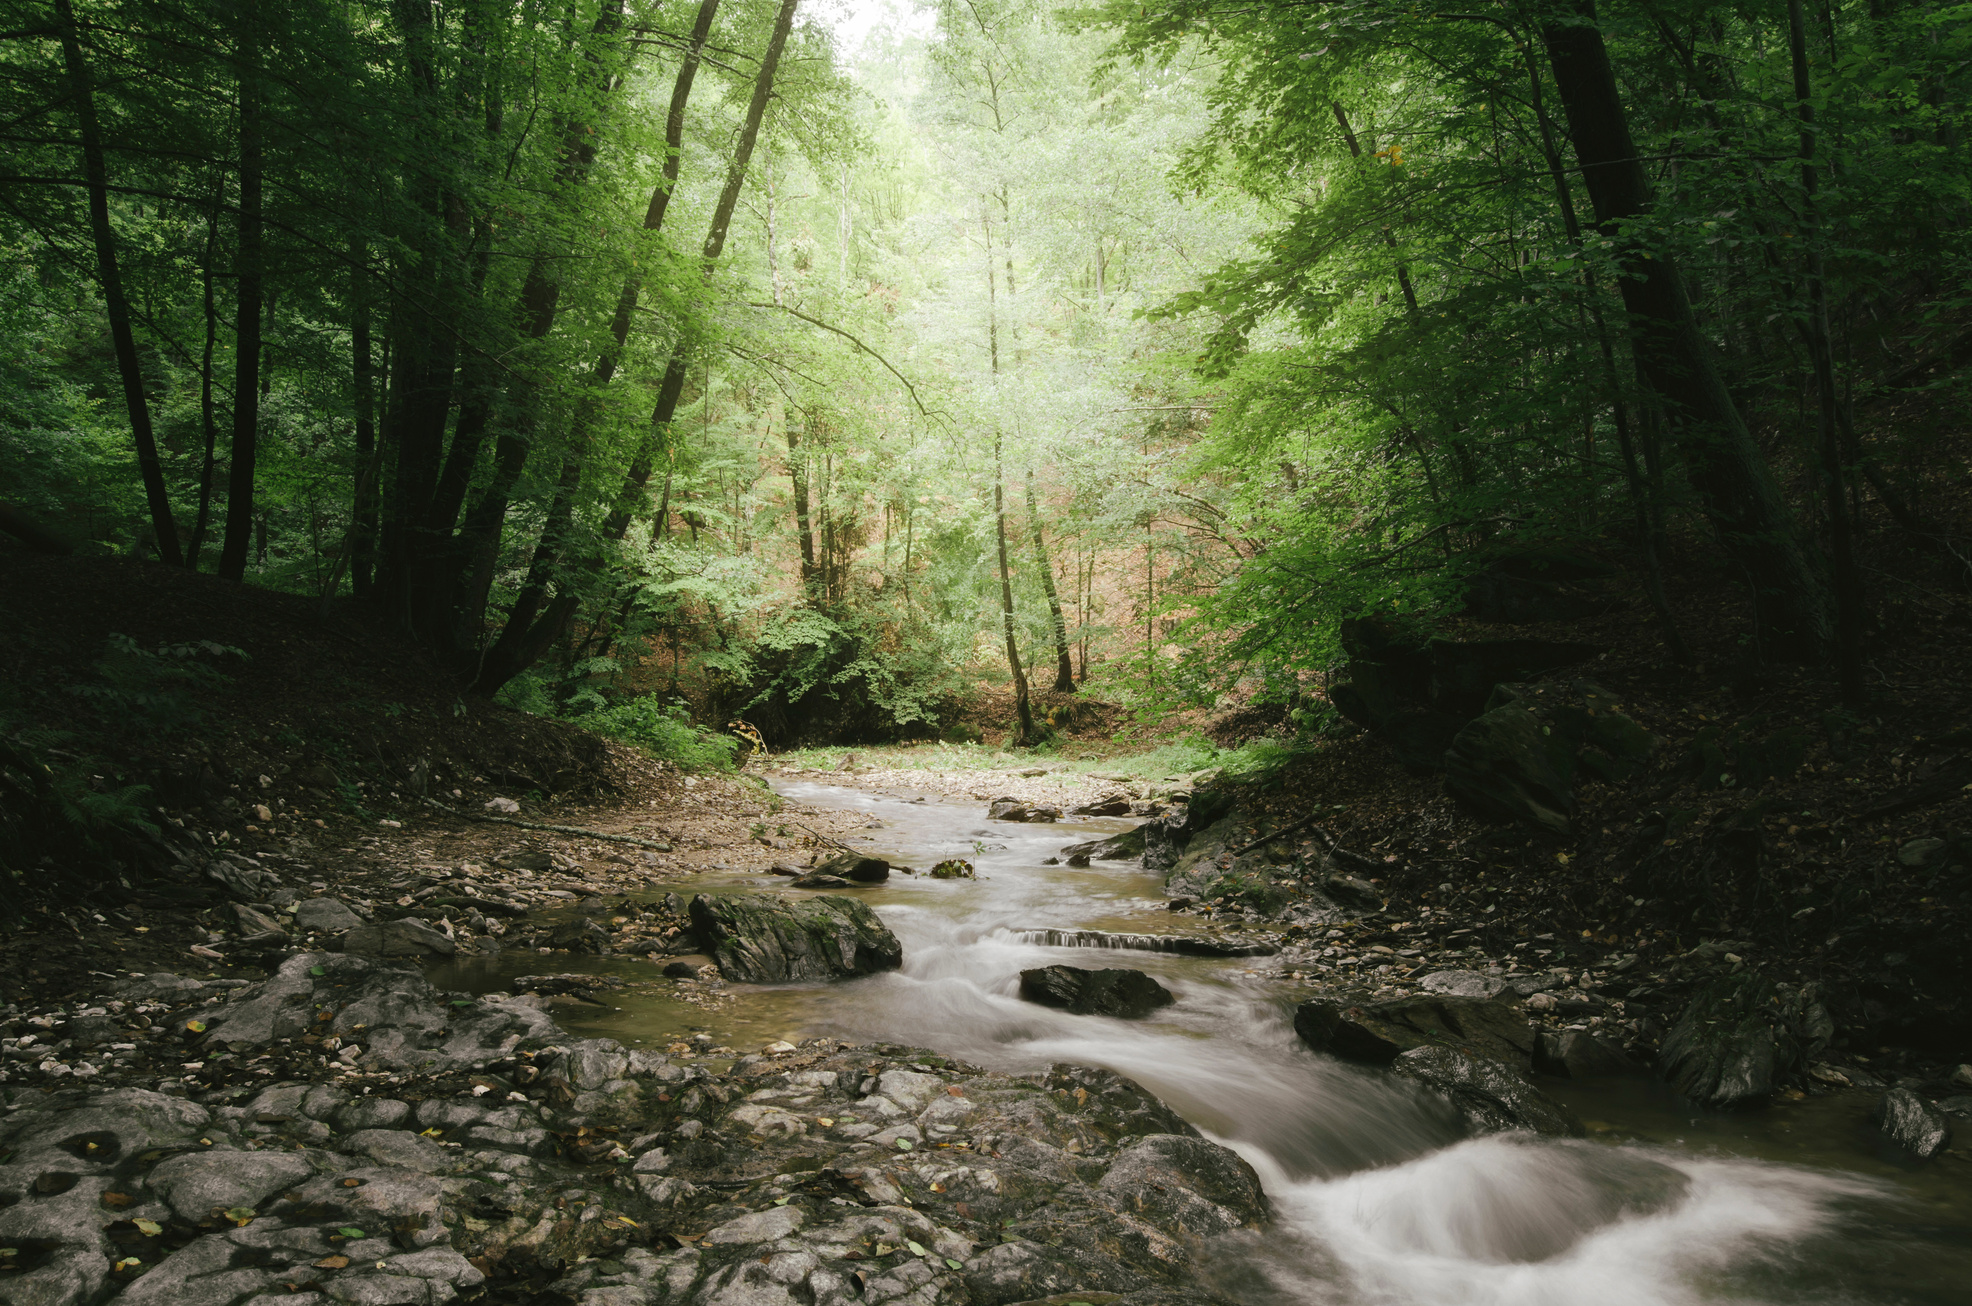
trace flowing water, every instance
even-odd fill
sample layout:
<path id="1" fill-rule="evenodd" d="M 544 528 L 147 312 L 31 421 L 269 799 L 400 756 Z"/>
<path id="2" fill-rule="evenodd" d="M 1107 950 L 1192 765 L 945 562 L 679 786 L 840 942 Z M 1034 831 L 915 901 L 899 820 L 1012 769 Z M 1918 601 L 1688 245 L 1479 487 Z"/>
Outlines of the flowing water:
<path id="1" fill-rule="evenodd" d="M 1866 1098 L 1818 1098 L 1740 1117 L 1695 1118 L 1647 1084 L 1546 1085 L 1591 1123 L 1590 1141 L 1466 1138 L 1443 1104 L 1396 1079 L 1307 1052 L 1291 1032 L 1294 993 L 1258 960 L 1050 945 L 1048 931 L 1201 932 L 1198 923 L 1166 912 L 1159 875 L 1111 865 L 1079 869 L 1041 864 L 1064 844 L 1129 828 L 1119 819 L 1032 826 L 985 821 L 979 807 L 793 782 L 776 786 L 787 798 L 871 815 L 869 852 L 921 869 L 956 855 L 978 867 L 978 881 L 898 877 L 864 893 L 905 947 L 902 971 L 828 985 L 733 989 L 737 999 L 716 1012 L 685 1004 L 644 962 L 590 958 L 585 965 L 637 981 L 603 1007 L 557 1010 L 572 1032 L 660 1046 L 695 1030 L 739 1049 L 806 1035 L 924 1046 L 993 1068 L 1022 1072 L 1056 1060 L 1102 1065 L 1135 1079 L 1254 1165 L 1277 1207 L 1273 1226 L 1212 1248 L 1201 1273 L 1223 1291 L 1258 1306 L 1664 1306 L 1687 1303 L 1963 1306 L 1972 1302 L 1972 1183 L 1956 1158 L 1919 1169 L 1900 1164 L 1870 1141 Z M 1069 1015 L 1020 1001 L 1018 971 L 1054 963 L 1141 968 L 1173 991 L 1178 1001 L 1144 1022 Z M 461 965 L 441 978 L 456 987 L 491 988 L 545 960 L 521 952 Z M 786 889 L 784 882 L 732 873 L 695 886 L 705 892 Z"/>

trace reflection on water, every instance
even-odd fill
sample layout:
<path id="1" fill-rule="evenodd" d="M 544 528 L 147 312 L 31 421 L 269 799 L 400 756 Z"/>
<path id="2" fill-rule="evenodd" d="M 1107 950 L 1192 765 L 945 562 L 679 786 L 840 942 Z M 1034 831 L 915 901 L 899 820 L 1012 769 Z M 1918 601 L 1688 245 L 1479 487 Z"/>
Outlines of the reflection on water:
<path id="1" fill-rule="evenodd" d="M 1292 1035 L 1287 1001 L 1252 960 L 1052 947 L 1030 941 L 1040 929 L 1089 929 L 1165 933 L 1197 926 L 1164 910 L 1160 877 L 1135 868 L 1043 866 L 1062 845 L 1129 827 L 1115 818 L 1037 826 L 982 821 L 979 809 L 792 782 L 779 790 L 801 801 L 867 811 L 887 822 L 866 846 L 875 854 L 918 867 L 961 855 L 980 868 L 977 882 L 895 878 L 865 892 L 905 947 L 902 971 L 830 985 L 742 988 L 728 1009 L 708 1012 L 684 1002 L 648 962 L 524 954 L 463 962 L 435 980 L 483 991 L 535 970 L 606 971 L 631 981 L 602 1007 L 557 1007 L 556 1018 L 577 1034 L 659 1044 L 698 1030 L 738 1049 L 815 1034 L 922 1045 L 987 1066 L 1020 1072 L 1060 1060 L 1104 1065 L 1137 1080 L 1252 1162 L 1277 1205 L 1275 1226 L 1209 1252 L 1204 1274 L 1236 1299 L 1271 1306 L 1682 1306 L 1699 1303 L 1960 1306 L 1972 1301 L 1972 1189 L 1956 1160 L 1915 1171 L 1877 1153 L 1861 1097 L 1811 1099 L 1754 1115 L 1694 1120 L 1649 1084 L 1549 1085 L 1592 1125 L 1589 1143 L 1496 1137 L 1467 1140 L 1444 1104 L 1402 1081 L 1311 1054 Z M 1143 1022 L 1076 1016 L 1019 1001 L 1018 971 L 1055 963 L 1142 969 L 1178 998 Z M 701 883 L 703 892 L 786 889 L 785 882 L 731 875 Z"/>

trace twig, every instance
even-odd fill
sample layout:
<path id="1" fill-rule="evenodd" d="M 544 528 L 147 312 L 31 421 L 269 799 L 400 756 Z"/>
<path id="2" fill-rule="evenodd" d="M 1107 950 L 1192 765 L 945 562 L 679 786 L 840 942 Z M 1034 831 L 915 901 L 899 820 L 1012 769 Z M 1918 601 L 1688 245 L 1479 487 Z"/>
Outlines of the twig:
<path id="1" fill-rule="evenodd" d="M 635 837 L 609 833 L 586 828 L 554 824 L 531 822 L 511 817 L 484 815 L 451 809 L 429 798 L 421 798 L 423 802 L 451 816 L 474 821 L 505 824 L 526 829 L 574 835 L 649 848 L 660 851 L 672 851 L 672 845 Z"/>
<path id="2" fill-rule="evenodd" d="M 1321 814 L 1317 813 L 1251 842 L 1233 851 L 1232 857 L 1239 857 L 1276 839 L 1299 831 L 1315 824 L 1320 818 Z M 1324 842 L 1332 842 L 1323 831 Z"/>
<path id="3" fill-rule="evenodd" d="M 784 305 L 759 302 L 751 302 L 749 307 L 778 310 L 847 339 L 856 349 L 873 357 L 905 386 L 919 412 L 928 418 L 939 414 L 925 408 L 912 383 L 880 354 L 848 331 Z"/>
<path id="4" fill-rule="evenodd" d="M 854 853 L 857 851 L 846 844 L 829 836 L 821 834 L 798 822 L 788 822 L 808 833 L 812 837 L 841 849 L 846 852 Z"/>

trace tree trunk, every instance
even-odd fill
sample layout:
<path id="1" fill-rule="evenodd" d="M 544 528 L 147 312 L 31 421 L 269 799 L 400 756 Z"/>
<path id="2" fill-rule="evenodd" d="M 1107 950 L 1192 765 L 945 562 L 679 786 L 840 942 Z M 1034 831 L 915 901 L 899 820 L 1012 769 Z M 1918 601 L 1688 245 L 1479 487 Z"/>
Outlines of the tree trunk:
<path id="1" fill-rule="evenodd" d="M 352 505 L 350 559 L 353 593 L 364 599 L 372 592 L 377 505 L 375 491 L 378 467 L 374 413 L 372 341 L 366 243 L 360 238 L 352 242 L 351 334 L 352 348 L 352 382 L 355 404 L 355 440 L 358 457 Z"/>
<path id="2" fill-rule="evenodd" d="M 219 569 L 220 577 L 240 582 L 244 577 L 253 530 L 263 303 L 263 262 L 261 101 L 255 66 L 259 60 L 257 0 L 245 0 L 240 38 L 239 131 L 240 204 L 238 226 L 234 405 L 225 526 Z"/>
<path id="3" fill-rule="evenodd" d="M 81 49 L 71 0 L 55 0 L 60 36 L 81 136 L 91 225 L 105 306 L 159 557 L 170 566 L 183 566 L 183 555 L 155 440 L 127 300 L 124 293 L 108 204 L 107 166 L 93 95 L 93 83 Z"/>
<path id="4" fill-rule="evenodd" d="M 1854 707 L 1864 701 L 1860 640 L 1862 619 L 1861 583 L 1854 556 L 1850 514 L 1844 491 L 1849 481 L 1842 452 L 1838 422 L 1839 402 L 1834 378 L 1823 259 L 1817 209 L 1819 174 L 1814 162 L 1817 151 L 1804 20 L 1800 0 L 1789 0 L 1790 55 L 1800 128 L 1803 244 L 1807 252 L 1807 276 L 1810 306 L 1807 329 L 1818 402 L 1818 431 L 1835 583 L 1837 669 L 1842 702 Z"/>
<path id="5" fill-rule="evenodd" d="M 1019 734 L 1014 744 L 1025 746 L 1035 741 L 1035 734 L 1027 681 L 1018 650 L 1006 533 L 1004 498 L 1004 474 L 1001 456 L 1001 438 L 995 433 L 994 499 L 997 555 L 1001 595 L 1001 604 L 1005 649 L 1014 686 Z"/>
<path id="6" fill-rule="evenodd" d="M 1025 484 L 1026 498 L 1037 561 L 1050 614 L 1057 658 L 1055 687 L 1056 692 L 1075 692 L 1075 682 L 1064 613 L 1053 575 L 1050 557 L 1046 546 L 1032 471 L 1028 470 Z"/>
<path id="7" fill-rule="evenodd" d="M 213 368 L 217 334 L 217 317 L 214 280 L 214 266 L 218 252 L 219 213 L 223 204 L 224 174 L 222 170 L 209 216 L 206 247 L 201 270 L 201 279 L 204 322 L 204 338 L 201 362 L 200 404 L 203 445 L 196 517 L 186 555 L 186 568 L 197 571 L 199 556 L 209 530 L 211 503 L 216 464 L 216 418 L 213 381 Z"/>
<path id="8" fill-rule="evenodd" d="M 580 598 L 573 583 L 567 583 L 553 601 L 544 605 L 545 589 L 529 584 L 519 596 L 497 641 L 482 658 L 472 689 L 489 695 L 542 655 L 575 611 Z M 783 0 L 760 67 L 724 188 L 720 195 L 701 254 L 707 279 L 720 255 L 737 204 L 800 0 Z M 648 431 L 624 476 L 598 536 L 605 541 L 620 541 L 627 532 L 654 466 L 655 453 L 665 444 L 686 379 L 688 343 L 680 340 L 666 366 Z M 602 568 L 602 554 L 593 552 L 581 561 L 578 571 L 586 576 Z M 653 211 L 661 222 L 663 209 L 653 198 Z M 606 358 L 613 374 L 614 358 Z M 627 337 L 627 313 L 623 317 Z"/>
<path id="9" fill-rule="evenodd" d="M 1613 70 L 1589 0 L 1575 0 L 1576 22 L 1546 25 L 1542 34 L 1599 225 L 1617 245 L 1624 270 L 1620 287 L 1630 318 L 1632 349 L 1649 390 L 1661 406 L 1722 544 L 1750 578 L 1760 639 L 1770 652 L 1793 651 L 1816 657 L 1828 649 L 1833 631 L 1826 591 L 1795 534 L 1792 521 L 1765 462 L 1732 401 L 1698 328 L 1674 262 L 1622 233 L 1623 222 L 1645 215 L 1653 204 L 1650 187 L 1631 138 Z"/>

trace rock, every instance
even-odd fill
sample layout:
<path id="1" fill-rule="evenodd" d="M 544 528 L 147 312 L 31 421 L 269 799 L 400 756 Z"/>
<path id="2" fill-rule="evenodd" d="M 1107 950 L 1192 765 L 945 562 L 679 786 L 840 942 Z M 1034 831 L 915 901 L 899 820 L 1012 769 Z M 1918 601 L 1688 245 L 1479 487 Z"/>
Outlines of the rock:
<path id="1" fill-rule="evenodd" d="M 1451 1046 L 1518 1067 L 1531 1063 L 1534 1035 L 1523 1017 L 1505 1002 L 1474 998 L 1448 997 L 1413 997 L 1353 1006 L 1321 999 L 1303 1003 L 1296 1011 L 1294 1028 L 1304 1043 L 1315 1051 L 1370 1064 L 1387 1065 L 1402 1053 L 1423 1046 Z"/>
<path id="2" fill-rule="evenodd" d="M 976 871 L 971 863 L 960 859 L 947 859 L 936 864 L 929 870 L 929 876 L 934 879 L 976 879 Z"/>
<path id="3" fill-rule="evenodd" d="M 1509 705 L 1490 711 L 1460 729 L 1444 756 L 1446 792 L 1480 820 L 1528 825 L 1556 834 L 1567 834 L 1576 803 L 1567 775 L 1557 767 L 1556 751 L 1551 748 L 1540 721 L 1524 708 Z"/>
<path id="4" fill-rule="evenodd" d="M 338 898 L 325 896 L 305 899 L 295 904 L 292 913 L 297 929 L 306 932 L 340 934 L 363 925 L 362 918 Z"/>
<path id="5" fill-rule="evenodd" d="M 1972 1117 L 1972 1095 L 1955 1095 L 1941 1099 L 1937 1104 L 1940 1110 L 1948 1114 L 1963 1117 Z"/>
<path id="6" fill-rule="evenodd" d="M 776 876 L 799 877 L 806 875 L 807 870 L 784 863 L 777 863 L 768 868 L 768 873 Z"/>
<path id="7" fill-rule="evenodd" d="M 1497 996 L 1507 987 L 1504 979 L 1469 970 L 1449 970 L 1425 974 L 1417 983 L 1428 992 L 1450 996 L 1489 999 Z"/>
<path id="8" fill-rule="evenodd" d="M 1961 1064 L 1955 1068 L 1950 1077 L 1950 1081 L 1953 1085 L 1964 1088 L 1972 1089 L 1972 1064 Z"/>
<path id="9" fill-rule="evenodd" d="M 1904 866 L 1916 869 L 1926 868 L 1942 863 L 1947 853 L 1948 845 L 1945 840 L 1937 838 L 1918 838 L 1904 843 L 1897 851 L 1898 861 Z"/>
<path id="10" fill-rule="evenodd" d="M 361 1065 L 369 1069 L 436 1073 L 477 1069 L 508 1054 L 526 1040 L 546 1040 L 559 1031 L 539 1009 L 487 997 L 455 1005 L 431 986 L 411 963 L 374 960 L 349 954 L 313 953 L 290 957 L 267 981 L 241 989 L 229 1005 L 204 1009 L 205 1046 L 247 1050 L 312 1031 L 362 1043 Z M 313 1019 L 322 1009 L 336 1013 L 327 1024 Z"/>
<path id="11" fill-rule="evenodd" d="M 1142 971 L 1120 968 L 1094 970 L 1059 965 L 1021 971 L 1019 996 L 1028 1001 L 1078 1014 L 1104 1015 L 1125 1019 L 1140 1019 L 1176 1000 L 1171 993 Z"/>
<path id="12" fill-rule="evenodd" d="M 585 918 L 563 921 L 553 929 L 549 937 L 549 945 L 553 948 L 602 956 L 609 951 L 611 942 L 608 930 L 594 920 Z"/>
<path id="13" fill-rule="evenodd" d="M 662 973 L 667 977 L 677 979 L 698 979 L 700 975 L 700 968 L 690 963 L 680 961 L 667 964 L 663 969 Z"/>
<path id="14" fill-rule="evenodd" d="M 1010 797 L 1001 797 L 992 801 L 988 813 L 988 819 L 1035 823 L 1053 823 L 1061 817 L 1060 809 L 1042 804 L 1031 804 L 1021 799 Z"/>
<path id="15" fill-rule="evenodd" d="M 521 808 L 518 802 L 509 798 L 496 796 L 488 800 L 483 806 L 486 811 L 500 815 L 516 816 L 520 813 Z"/>
<path id="16" fill-rule="evenodd" d="M 1069 809 L 1069 815 L 1076 816 L 1105 817 L 1129 815 L 1131 801 L 1127 795 L 1119 794 L 1112 794 L 1101 797 L 1090 803 Z"/>
<path id="17" fill-rule="evenodd" d="M 365 1129 L 351 1134 L 342 1142 L 343 1150 L 365 1156 L 381 1164 L 400 1167 L 428 1174 L 445 1174 L 453 1169 L 452 1159 L 444 1148 L 430 1139 L 408 1130 L 384 1129 Z"/>
<path id="18" fill-rule="evenodd" d="M 1097 1186 L 1098 1192 L 1117 1198 L 1119 1210 L 1140 1213 L 1160 1227 L 1178 1229 L 1193 1238 L 1202 1239 L 1241 1228 L 1261 1226 L 1269 1217 L 1271 1208 L 1253 1168 L 1231 1150 L 1196 1137 L 1180 1135 L 1153 1135 L 1130 1142 L 1119 1153 Z"/>
<path id="19" fill-rule="evenodd" d="M 1907 1088 L 1891 1088 L 1879 1101 L 1872 1118 L 1883 1136 L 1900 1148 L 1921 1160 L 1929 1160 L 1946 1147 L 1952 1134 L 1943 1112 Z"/>
<path id="20" fill-rule="evenodd" d="M 178 1217 L 192 1224 L 208 1219 L 214 1209 L 258 1208 L 266 1199 L 313 1176 L 315 1170 L 306 1157 L 292 1153 L 265 1150 L 252 1152 L 211 1150 L 169 1157 L 154 1166 L 145 1180 L 151 1190 L 164 1200 Z"/>
<path id="21" fill-rule="evenodd" d="M 846 897 L 826 896 L 797 901 L 749 895 L 697 896 L 690 901 L 690 916 L 702 947 L 712 955 L 726 979 L 749 983 L 809 981 L 872 973 L 901 967 L 902 945 L 867 905 Z"/>
<path id="22" fill-rule="evenodd" d="M 456 953 L 454 941 L 420 920 L 408 918 L 354 927 L 342 935 L 343 952 L 351 955 L 393 957 L 430 956 L 449 957 Z"/>
<path id="23" fill-rule="evenodd" d="M 1642 1074 L 1642 1067 L 1618 1046 L 1585 1030 L 1566 1030 L 1558 1033 L 1544 1032 L 1538 1036 L 1533 1055 L 1533 1068 L 1541 1073 L 1577 1080 Z"/>
<path id="24" fill-rule="evenodd" d="M 1146 846 L 1147 826 L 1139 826 L 1134 829 L 1101 839 L 1091 840 L 1065 846 L 1059 850 L 1060 855 L 1069 858 L 1084 857 L 1094 860 L 1133 860 L 1144 856 Z"/>
<path id="25" fill-rule="evenodd" d="M 1703 1107 L 1723 1109 L 1762 1104 L 1786 1080 L 1802 1072 L 1812 1049 L 1803 1047 L 1797 1031 L 1820 1007 L 1802 1010 L 1801 1004 L 1784 1002 L 1774 983 L 1750 971 L 1713 979 L 1696 989 L 1683 1015 L 1664 1040 L 1658 1056 L 1658 1071 L 1680 1094 Z"/>
<path id="26" fill-rule="evenodd" d="M 233 906 L 234 915 L 241 934 L 245 936 L 272 934 L 286 936 L 273 916 L 255 906 L 236 902 Z"/>
<path id="27" fill-rule="evenodd" d="M 1568 1109 L 1536 1089 L 1512 1069 L 1492 1059 L 1474 1055 L 1462 1049 L 1442 1046 L 1421 1046 L 1400 1054 L 1391 1063 L 1392 1072 L 1431 1087 L 1446 1095 L 1472 1131 L 1478 1134 L 1526 1130 L 1541 1134 L 1571 1137 L 1585 1136 L 1585 1127 Z"/>
<path id="28" fill-rule="evenodd" d="M 807 875 L 791 882 L 793 887 L 807 889 L 843 889 L 861 887 L 842 877 L 830 875 Z"/>
<path id="29" fill-rule="evenodd" d="M 845 880 L 866 884 L 881 883 L 889 878 L 890 864 L 883 859 L 850 852 L 836 855 L 820 863 L 814 868 L 817 874 L 840 877 Z"/>

